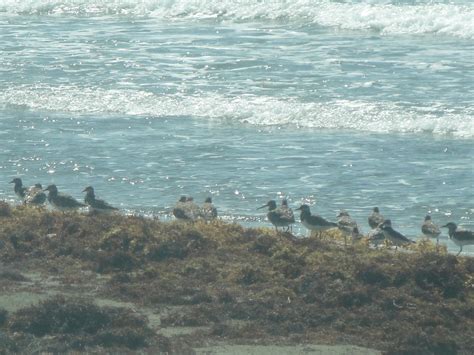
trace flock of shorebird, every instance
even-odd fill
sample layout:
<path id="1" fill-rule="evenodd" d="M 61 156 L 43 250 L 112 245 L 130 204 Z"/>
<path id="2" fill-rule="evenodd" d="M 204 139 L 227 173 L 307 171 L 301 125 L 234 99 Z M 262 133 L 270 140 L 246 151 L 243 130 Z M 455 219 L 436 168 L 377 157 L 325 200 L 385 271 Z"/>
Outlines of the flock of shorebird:
<path id="1" fill-rule="evenodd" d="M 58 192 L 56 185 L 52 184 L 43 189 L 41 183 L 30 187 L 24 187 L 21 178 L 14 178 L 10 183 L 14 183 L 14 192 L 26 205 L 42 205 L 48 200 L 51 205 L 61 211 L 72 210 L 83 207 L 88 207 L 91 212 L 98 213 L 111 212 L 119 210 L 103 200 L 96 199 L 93 187 L 89 186 L 82 191 L 86 193 L 83 204 L 71 196 Z M 360 233 L 357 223 L 352 219 L 347 211 L 342 211 L 337 215 L 338 222 L 331 222 L 318 215 L 312 214 L 308 205 L 304 204 L 295 210 L 300 211 L 300 222 L 309 230 L 320 234 L 328 229 L 338 228 L 343 234 L 347 245 L 347 237 L 351 237 L 354 243 L 364 236 Z M 371 242 L 378 243 L 386 239 L 397 247 L 415 243 L 393 228 L 390 219 L 385 219 L 376 206 L 368 219 L 368 224 L 372 229 L 367 236 Z M 214 206 L 210 197 L 206 198 L 202 206 L 198 206 L 191 197 L 182 196 L 176 204 L 172 212 L 175 217 L 180 220 L 194 221 L 200 219 L 210 221 L 217 218 L 217 210 Z M 294 213 L 288 205 L 287 200 L 282 200 L 281 206 L 277 206 L 275 199 L 257 209 L 268 208 L 267 217 L 269 221 L 276 229 L 285 227 L 287 232 L 295 222 Z M 441 227 L 448 227 L 448 236 L 460 249 L 457 255 L 461 253 L 464 245 L 474 245 L 474 232 L 469 230 L 461 229 L 452 221 Z M 422 234 L 429 238 L 436 238 L 438 247 L 441 230 L 432 220 L 430 215 L 427 215 L 421 227 Z"/>
<path id="2" fill-rule="evenodd" d="M 329 221 L 320 216 L 312 214 L 308 205 L 304 204 L 295 210 L 300 211 L 300 221 L 308 230 L 320 233 L 330 229 L 337 228 L 343 233 L 346 245 L 347 243 L 347 237 L 350 236 L 354 242 L 365 236 L 359 233 L 359 228 L 355 220 L 351 218 L 348 212 L 343 210 L 337 215 L 338 223 Z M 387 240 L 397 247 L 407 245 L 415 242 L 411 240 L 393 228 L 390 219 L 385 219 L 378 207 L 374 207 L 372 213 L 368 218 L 368 223 L 372 230 L 367 235 L 369 241 L 376 243 Z M 274 200 L 272 200 L 257 209 L 268 207 L 267 218 L 274 226 L 278 231 L 278 227 L 286 227 L 288 231 L 295 222 L 294 215 L 286 200 L 282 200 L 282 204 L 279 208 Z M 469 230 L 459 229 L 455 223 L 450 222 L 441 227 L 448 227 L 448 236 L 460 249 L 457 255 L 461 253 L 464 245 L 474 245 L 474 232 Z M 421 228 L 423 235 L 429 238 L 436 238 L 436 246 L 438 247 L 441 230 L 432 220 L 430 215 L 426 215 Z"/>

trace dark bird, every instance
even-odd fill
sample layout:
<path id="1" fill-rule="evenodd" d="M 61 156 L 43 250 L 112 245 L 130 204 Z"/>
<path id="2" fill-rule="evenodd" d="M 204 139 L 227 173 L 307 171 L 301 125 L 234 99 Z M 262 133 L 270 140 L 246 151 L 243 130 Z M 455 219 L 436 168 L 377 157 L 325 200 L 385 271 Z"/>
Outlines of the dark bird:
<path id="1" fill-rule="evenodd" d="M 258 208 L 259 209 L 263 208 L 268 207 L 268 211 L 267 216 L 268 220 L 272 223 L 278 232 L 278 227 L 287 227 L 287 232 L 291 224 L 295 222 L 294 217 L 292 218 L 288 215 L 287 211 L 282 210 L 281 208 L 277 208 L 276 202 L 274 200 L 270 200 L 268 203 Z"/>
<path id="2" fill-rule="evenodd" d="M 46 201 L 47 197 L 42 188 L 42 184 L 38 183 L 33 186 L 29 188 L 28 189 L 26 193 L 25 199 L 25 203 L 29 205 L 34 205 L 38 206 L 44 204 Z"/>
<path id="3" fill-rule="evenodd" d="M 345 244 L 346 246 L 347 244 L 347 236 L 351 236 L 352 237 L 354 229 L 354 227 L 357 231 L 358 234 L 359 232 L 358 227 L 356 222 L 352 219 L 347 211 L 343 210 L 337 215 L 338 220 L 337 224 L 339 229 L 340 229 L 344 236 Z"/>
<path id="4" fill-rule="evenodd" d="M 379 225 L 385 221 L 384 217 L 380 212 L 378 207 L 374 207 L 373 210 L 372 214 L 368 217 L 368 222 L 369 226 L 373 229 L 377 228 Z"/>
<path id="5" fill-rule="evenodd" d="M 437 242 L 436 245 L 438 248 L 439 240 L 439 236 L 441 232 L 438 226 L 434 223 L 433 222 L 430 215 L 426 215 L 423 223 L 421 227 L 421 230 L 423 234 L 427 237 L 432 238 L 436 238 Z"/>
<path id="6" fill-rule="evenodd" d="M 186 196 L 181 196 L 177 203 L 176 204 L 173 210 L 173 214 L 177 219 L 189 221 L 194 221 L 197 217 L 194 212 L 191 203 L 194 205 L 192 197 L 190 201 Z"/>
<path id="7" fill-rule="evenodd" d="M 321 217 L 317 215 L 312 215 L 309 206 L 304 204 L 295 210 L 301 210 L 300 219 L 303 225 L 309 230 L 313 230 L 319 233 L 330 229 L 338 227 L 337 223 L 330 222 Z"/>
<path id="8" fill-rule="evenodd" d="M 57 189 L 56 185 L 52 184 L 47 187 L 44 191 L 49 191 L 47 198 L 51 205 L 58 209 L 62 211 L 72 210 L 76 209 L 80 207 L 86 207 L 86 205 L 79 202 L 71 196 L 62 193 L 58 193 L 58 189 Z"/>
<path id="9" fill-rule="evenodd" d="M 23 184 L 21 178 L 15 178 L 9 183 L 14 183 L 14 191 L 17 196 L 23 201 L 24 200 L 26 196 L 27 188 L 23 186 Z"/>
<path id="10" fill-rule="evenodd" d="M 397 231 L 393 229 L 391 224 L 391 220 L 385 220 L 381 225 L 379 228 L 381 229 L 386 239 L 393 243 L 396 247 L 412 243 L 414 243 L 415 242 L 411 240 L 406 237 Z"/>
<path id="11" fill-rule="evenodd" d="M 457 225 L 452 222 L 450 222 L 443 226 L 442 227 L 448 228 L 448 233 L 449 237 L 454 243 L 460 247 L 460 250 L 457 255 L 459 255 L 462 251 L 464 245 L 474 245 L 474 232 L 469 230 L 464 230 L 458 229 Z"/>
<path id="12" fill-rule="evenodd" d="M 210 221 L 217 218 L 218 212 L 217 214 L 217 210 L 213 205 L 211 197 L 207 197 L 201 207 L 200 215 L 204 220 L 209 221 Z"/>
<path id="13" fill-rule="evenodd" d="M 112 206 L 103 200 L 99 199 L 96 199 L 94 189 L 92 186 L 88 186 L 81 192 L 86 192 L 86 197 L 85 195 L 84 201 L 89 207 L 92 213 L 93 212 L 108 212 L 117 211 L 118 209 Z"/>

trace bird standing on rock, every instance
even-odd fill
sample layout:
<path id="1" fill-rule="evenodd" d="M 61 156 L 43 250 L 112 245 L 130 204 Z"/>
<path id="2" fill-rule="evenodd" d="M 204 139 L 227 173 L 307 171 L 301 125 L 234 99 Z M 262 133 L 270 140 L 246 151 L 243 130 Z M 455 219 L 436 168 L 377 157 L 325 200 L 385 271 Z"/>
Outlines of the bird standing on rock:
<path id="1" fill-rule="evenodd" d="M 337 225 L 338 223 L 338 227 L 343 234 L 344 236 L 345 245 L 347 245 L 347 236 L 352 236 L 355 228 L 359 234 L 359 230 L 356 222 L 352 219 L 347 211 L 343 210 L 337 215 L 338 220 Z M 355 241 L 354 239 L 353 242 Z"/>
<path id="2" fill-rule="evenodd" d="M 267 216 L 268 220 L 272 223 L 278 232 L 278 227 L 287 227 L 287 232 L 289 229 L 291 224 L 295 223 L 294 217 L 291 217 L 286 211 L 281 209 L 277 207 L 275 200 L 269 200 L 268 203 L 258 208 L 259 209 L 263 208 L 268 207 L 268 211 Z"/>
<path id="3" fill-rule="evenodd" d="M 103 200 L 97 199 L 96 200 L 94 188 L 92 186 L 88 186 L 81 192 L 86 192 L 86 195 L 84 201 L 89 207 L 91 212 L 108 212 L 117 211 L 118 209 L 112 206 Z"/>
<path id="4" fill-rule="evenodd" d="M 23 186 L 22 178 L 15 178 L 9 183 L 14 183 L 14 190 L 16 195 L 22 200 L 24 204 L 33 205 L 42 205 L 46 200 L 46 194 L 43 192 L 41 184 L 38 183 L 31 187 L 27 188 Z"/>
<path id="5" fill-rule="evenodd" d="M 295 223 L 295 219 L 294 215 L 293 210 L 289 207 L 288 202 L 285 198 L 281 201 L 281 205 L 280 209 L 286 216 L 289 221 L 292 221 L 289 227 L 290 229 L 291 231 L 292 229 L 292 224 Z"/>
<path id="6" fill-rule="evenodd" d="M 439 241 L 439 236 L 441 232 L 438 226 L 435 224 L 433 222 L 430 215 L 426 215 L 424 221 L 424 222 L 421 227 L 421 230 L 423 234 L 427 237 L 432 238 L 436 238 L 437 244 L 436 242 L 436 247 L 438 247 Z"/>
<path id="7" fill-rule="evenodd" d="M 386 239 L 388 240 L 397 247 L 412 243 L 416 243 L 415 242 L 409 239 L 397 231 L 393 229 L 391 224 L 391 220 L 386 220 L 381 224 L 380 228 L 382 231 Z"/>
<path id="8" fill-rule="evenodd" d="M 210 221 L 217 218 L 218 212 L 217 214 L 217 210 L 213 205 L 211 197 L 207 197 L 204 202 L 201 208 L 200 216 L 206 221 Z"/>
<path id="9" fill-rule="evenodd" d="M 44 192 L 40 183 L 38 183 L 28 189 L 26 195 L 25 199 L 25 203 L 29 205 L 34 205 L 38 206 L 44 204 L 47 198 L 46 194 Z"/>
<path id="10" fill-rule="evenodd" d="M 379 227 L 381 223 L 383 223 L 385 220 L 384 216 L 382 214 L 381 215 L 378 207 L 374 207 L 373 210 L 372 214 L 368 217 L 368 223 L 371 228 L 374 229 Z"/>
<path id="11" fill-rule="evenodd" d="M 69 211 L 74 210 L 81 207 L 86 207 L 86 205 L 79 202 L 71 196 L 67 195 L 68 194 L 59 193 L 56 185 L 52 184 L 47 187 L 44 191 L 49 191 L 47 198 L 51 205 L 59 210 L 64 211 Z"/>
<path id="12" fill-rule="evenodd" d="M 337 228 L 338 226 L 336 223 L 327 221 L 324 218 L 317 215 L 312 215 L 309 206 L 304 204 L 295 210 L 301 210 L 300 219 L 303 225 L 309 230 L 313 230 L 319 233 L 333 228 Z"/>
<path id="13" fill-rule="evenodd" d="M 23 186 L 22 179 L 20 178 L 15 178 L 9 182 L 14 184 L 14 191 L 17 196 L 23 201 L 24 200 L 26 196 L 27 188 Z"/>
<path id="14" fill-rule="evenodd" d="M 457 255 L 459 255 L 462 251 L 464 245 L 474 245 L 474 232 L 469 230 L 464 230 L 458 229 L 457 225 L 452 222 L 450 222 L 443 226 L 442 227 L 448 228 L 448 233 L 449 237 L 454 243 L 460 247 L 460 250 Z"/>
<path id="15" fill-rule="evenodd" d="M 178 220 L 189 221 L 194 221 L 198 218 L 199 214 L 199 208 L 193 201 L 192 197 L 181 196 L 175 206 L 173 210 L 173 214 Z"/>

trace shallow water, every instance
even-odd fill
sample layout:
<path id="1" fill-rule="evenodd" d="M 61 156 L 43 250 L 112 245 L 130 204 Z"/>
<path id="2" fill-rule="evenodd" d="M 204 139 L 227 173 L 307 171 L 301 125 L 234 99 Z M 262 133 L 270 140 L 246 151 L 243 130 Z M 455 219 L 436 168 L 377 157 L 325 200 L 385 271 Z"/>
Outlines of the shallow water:
<path id="1" fill-rule="evenodd" d="M 82 199 L 81 189 L 92 184 L 98 196 L 128 212 L 154 214 L 165 219 L 180 194 L 193 195 L 198 203 L 211 194 L 223 218 L 251 225 L 267 225 L 263 211 L 255 211 L 268 200 L 287 197 L 294 208 L 303 202 L 313 205 L 313 211 L 333 220 L 341 207 L 349 211 L 367 232 L 366 219 L 373 206 L 379 206 L 384 214 L 392 219 L 395 228 L 416 239 L 424 214 L 431 213 L 438 225 L 451 221 L 474 229 L 474 178 L 473 143 L 474 65 L 472 59 L 474 5 L 469 1 L 277 1 L 180 1 L 106 2 L 89 0 L 26 2 L 0 0 L 0 182 L 0 199 L 16 200 L 9 182 L 15 176 L 22 177 L 26 185 L 56 183 L 60 190 Z M 445 238 L 441 239 L 454 251 L 459 249 Z M 296 233 L 306 233 L 298 224 Z"/>

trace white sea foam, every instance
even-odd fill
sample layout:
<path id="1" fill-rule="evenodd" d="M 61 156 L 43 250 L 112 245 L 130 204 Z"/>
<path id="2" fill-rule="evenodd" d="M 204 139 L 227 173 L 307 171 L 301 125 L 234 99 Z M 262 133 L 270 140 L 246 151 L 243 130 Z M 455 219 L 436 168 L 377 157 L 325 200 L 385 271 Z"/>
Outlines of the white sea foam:
<path id="1" fill-rule="evenodd" d="M 384 34 L 438 34 L 463 38 L 474 38 L 474 4 L 467 0 L 452 1 L 448 2 L 427 0 L 404 3 L 400 1 L 361 1 L 301 0 L 222 0 L 218 1 L 210 0 L 95 0 L 0 0 L 0 13 L 25 14 L 100 16 L 117 15 L 137 17 L 150 17 L 168 20 L 215 20 L 223 22 L 234 22 L 277 20 L 299 23 L 313 23 L 317 25 L 352 30 L 372 30 Z"/>
<path id="2" fill-rule="evenodd" d="M 210 94 L 198 96 L 170 95 L 159 95 L 148 92 L 133 90 L 110 90 L 86 88 L 71 86 L 49 87 L 37 87 L 25 86 L 5 90 L 0 93 L 0 104 L 36 110 L 93 114 L 119 113 L 129 115 L 158 117 L 181 117 L 186 116 L 212 120 L 229 120 L 259 126 L 286 125 L 311 128 L 340 129 L 375 132 L 408 132 L 417 133 L 424 132 L 439 135 L 450 135 L 467 138 L 474 138 L 474 113 L 471 107 L 456 111 L 430 108 L 426 107 L 408 108 L 396 103 L 340 100 L 334 100 L 327 102 L 303 102 L 293 99 L 284 99 L 267 96 L 244 96 L 230 97 L 217 94 Z"/>

